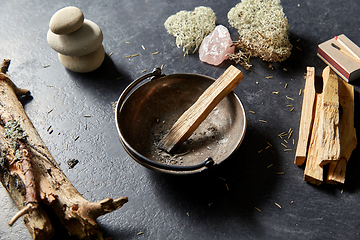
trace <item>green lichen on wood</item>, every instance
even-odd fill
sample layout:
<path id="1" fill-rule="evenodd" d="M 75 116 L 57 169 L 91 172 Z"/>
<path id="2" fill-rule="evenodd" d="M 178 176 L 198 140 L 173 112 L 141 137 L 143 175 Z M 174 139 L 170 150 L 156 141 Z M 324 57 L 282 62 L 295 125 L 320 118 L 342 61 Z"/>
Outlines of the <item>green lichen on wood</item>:
<path id="1" fill-rule="evenodd" d="M 8 162 L 6 158 L 6 152 L 2 151 L 4 152 L 0 152 L 0 172 L 6 170 L 4 169 L 8 169 Z M 1 176 L 1 172 L 0 174 Z"/>
<path id="2" fill-rule="evenodd" d="M 28 135 L 25 132 L 21 127 L 19 122 L 15 120 L 10 120 L 6 123 L 5 128 L 5 133 L 6 137 L 11 138 L 11 148 L 15 151 L 17 148 L 17 141 L 19 141 L 26 142 L 27 140 Z"/>
<path id="3" fill-rule="evenodd" d="M 14 157 L 11 162 L 10 164 L 16 161 L 21 159 L 22 156 L 19 149 L 18 148 L 18 141 L 26 142 L 27 140 L 28 135 L 25 132 L 21 127 L 18 121 L 14 120 L 10 120 L 6 123 L 5 128 L 5 136 L 11 139 L 10 144 L 12 150 L 14 150 Z"/>

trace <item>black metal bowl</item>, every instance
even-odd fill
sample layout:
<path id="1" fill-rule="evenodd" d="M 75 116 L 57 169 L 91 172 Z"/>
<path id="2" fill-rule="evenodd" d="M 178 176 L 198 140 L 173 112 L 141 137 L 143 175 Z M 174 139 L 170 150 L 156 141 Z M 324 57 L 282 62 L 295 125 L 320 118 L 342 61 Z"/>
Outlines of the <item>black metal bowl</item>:
<path id="1" fill-rule="evenodd" d="M 121 144 L 130 156 L 139 163 L 147 168 L 161 172 L 180 175 L 196 173 L 211 169 L 225 161 L 240 145 L 244 137 L 246 129 L 246 116 L 242 103 L 233 91 L 227 95 L 213 110 L 197 129 L 174 153 L 170 154 L 158 148 L 157 144 L 176 121 L 216 79 L 197 74 L 182 74 L 162 75 L 160 69 L 156 69 L 153 73 L 147 74 L 131 83 L 121 95 L 117 103 L 115 114 L 117 128 Z M 145 81 L 151 77 L 151 81 Z"/>

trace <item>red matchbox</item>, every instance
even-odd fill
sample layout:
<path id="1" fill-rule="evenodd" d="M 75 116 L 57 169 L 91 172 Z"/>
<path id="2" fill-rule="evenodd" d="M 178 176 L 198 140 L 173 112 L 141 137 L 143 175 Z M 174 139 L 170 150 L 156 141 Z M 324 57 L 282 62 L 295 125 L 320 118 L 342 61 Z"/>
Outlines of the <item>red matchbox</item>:
<path id="1" fill-rule="evenodd" d="M 341 41 L 349 48 L 358 56 L 360 56 L 360 48 L 343 34 L 338 36 L 339 41 L 333 38 L 325 42 L 318 45 L 318 49 L 317 56 L 321 59 L 328 65 L 342 78 L 347 82 L 352 81 L 360 77 L 360 62 L 349 56 L 350 54 L 343 46 L 340 42 Z M 341 51 L 337 48 L 333 46 L 335 45 L 341 48 Z M 347 54 L 343 52 L 347 51 Z"/>

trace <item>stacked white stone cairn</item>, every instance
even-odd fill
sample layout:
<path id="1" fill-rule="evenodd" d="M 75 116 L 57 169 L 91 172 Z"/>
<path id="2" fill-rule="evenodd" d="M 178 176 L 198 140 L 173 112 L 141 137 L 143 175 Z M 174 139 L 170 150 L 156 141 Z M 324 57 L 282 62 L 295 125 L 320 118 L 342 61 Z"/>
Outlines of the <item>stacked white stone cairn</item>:
<path id="1" fill-rule="evenodd" d="M 61 9 L 54 14 L 50 20 L 49 26 L 49 30 L 47 34 L 47 41 L 51 48 L 57 52 L 60 61 L 64 67 L 72 71 L 84 73 L 94 71 L 101 65 L 105 58 L 105 52 L 102 44 L 103 36 L 101 29 L 96 23 L 84 18 L 82 11 L 76 7 L 70 6 Z"/>

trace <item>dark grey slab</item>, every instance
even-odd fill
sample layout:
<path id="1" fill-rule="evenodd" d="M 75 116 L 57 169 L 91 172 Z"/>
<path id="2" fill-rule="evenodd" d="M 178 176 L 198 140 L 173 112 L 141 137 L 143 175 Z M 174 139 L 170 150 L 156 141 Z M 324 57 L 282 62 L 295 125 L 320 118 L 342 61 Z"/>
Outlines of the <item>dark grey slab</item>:
<path id="1" fill-rule="evenodd" d="M 227 26 L 227 12 L 239 1 L 162 1 L 158 0 L 110 1 L 19 1 L 2 1 L 0 9 L 0 58 L 8 58 L 12 60 L 9 72 L 13 81 L 20 86 L 31 90 L 33 99 L 25 104 L 25 110 L 55 159 L 60 163 L 63 171 L 87 200 L 96 201 L 109 197 L 127 196 L 130 200 L 122 209 L 97 219 L 105 232 L 105 236 L 116 239 L 359 239 L 360 220 L 358 216 L 360 192 L 359 150 L 356 149 L 349 163 L 346 184 L 342 186 L 313 186 L 303 181 L 303 169 L 293 165 L 295 146 L 291 146 L 294 151 L 284 152 L 278 134 L 292 128 L 297 139 L 302 100 L 298 90 L 304 89 L 306 66 L 314 66 L 319 76 L 325 65 L 316 55 L 318 44 L 342 33 L 360 45 L 360 21 L 358 14 L 360 4 L 358 0 L 341 1 L 283 0 L 282 4 L 290 24 L 289 34 L 294 47 L 291 57 L 283 63 L 274 64 L 275 70 L 269 69 L 266 63 L 259 60 L 252 60 L 254 67 L 250 73 L 239 66 L 246 77 L 235 90 L 247 112 L 248 128 L 243 144 L 227 163 L 209 176 L 175 177 L 159 174 L 143 167 L 130 158 L 120 144 L 116 131 L 112 104 L 130 82 L 156 67 L 164 65 L 164 74 L 181 73 L 197 73 L 217 78 L 231 62 L 226 62 L 217 67 L 200 62 L 197 54 L 184 57 L 181 49 L 176 48 L 174 37 L 167 34 L 163 24 L 167 17 L 181 10 L 191 10 L 200 5 L 209 6 L 214 10 L 218 19 L 217 23 Z M 96 72 L 88 74 L 78 74 L 67 70 L 59 63 L 56 53 L 45 43 L 49 19 L 58 9 L 73 4 L 80 8 L 87 18 L 97 23 L 102 29 L 104 36 L 103 44 L 107 54 L 113 53 Z M 13 202 L 5 190 L 0 187 L 0 239 L 31 239 L 23 224 L 20 220 L 11 228 L 6 224 L 16 211 Z M 69 158 L 76 158 L 80 163 L 72 169 L 68 169 L 66 163 Z M 356 126 L 359 130 L 358 97 L 356 94 Z M 55 239 L 68 239 L 59 228 Z M 267 142 L 272 144 L 272 151 L 257 152 L 267 146 Z M 232 37 L 236 40 L 236 30 L 231 29 Z M 51 125 L 54 132 L 49 134 L 46 129 Z M 139 57 L 125 58 L 137 53 Z M 295 106 L 291 113 L 288 104 Z M 358 90 L 359 82 L 353 83 Z M 279 90 L 278 96 L 271 93 Z M 150 54 L 158 51 L 157 55 Z"/>

